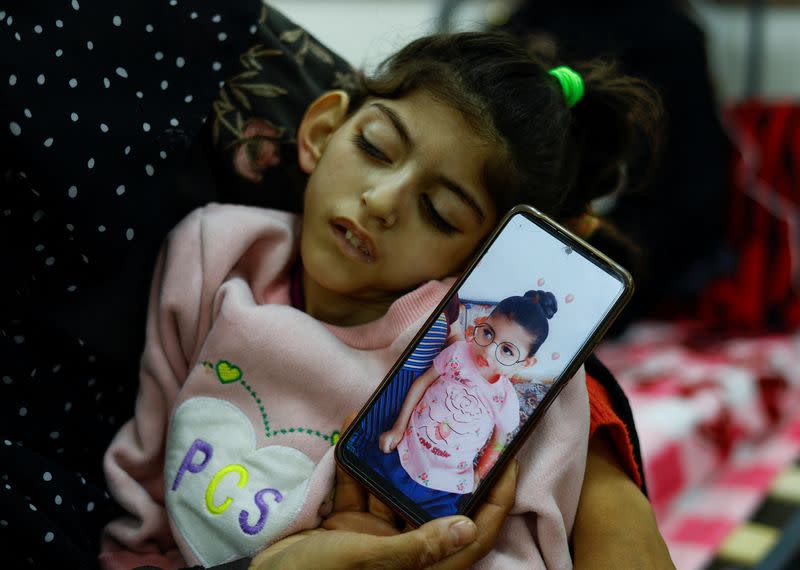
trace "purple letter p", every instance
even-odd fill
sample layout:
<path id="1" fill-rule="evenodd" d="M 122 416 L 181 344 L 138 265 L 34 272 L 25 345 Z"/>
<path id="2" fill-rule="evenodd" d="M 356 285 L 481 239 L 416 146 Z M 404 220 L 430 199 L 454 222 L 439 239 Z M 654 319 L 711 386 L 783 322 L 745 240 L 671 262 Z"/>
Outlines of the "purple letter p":
<path id="1" fill-rule="evenodd" d="M 210 460 L 214 451 L 210 444 L 200 439 L 196 439 L 191 446 L 184 458 L 170 490 L 176 491 L 184 474 L 187 470 L 192 473 L 197 473 L 203 470 Z M 199 463 L 193 463 L 192 459 L 198 451 L 204 454 L 203 460 Z"/>

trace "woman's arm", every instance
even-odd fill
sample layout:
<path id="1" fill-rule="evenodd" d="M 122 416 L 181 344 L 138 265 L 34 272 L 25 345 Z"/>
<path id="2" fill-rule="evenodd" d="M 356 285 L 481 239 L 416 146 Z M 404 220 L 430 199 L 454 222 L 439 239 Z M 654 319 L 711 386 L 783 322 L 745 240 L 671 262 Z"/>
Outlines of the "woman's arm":
<path id="1" fill-rule="evenodd" d="M 630 568 L 666 569 L 675 568 L 663 539 L 657 527 L 651 505 L 637 485 L 622 468 L 610 442 L 601 429 L 597 431 L 590 441 L 584 480 L 572 535 L 575 568 L 607 569 Z"/>
<path id="2" fill-rule="evenodd" d="M 427 389 L 439 376 L 435 368 L 432 366 L 413 382 L 405 398 L 404 402 L 397 418 L 391 430 L 383 433 L 379 439 L 379 445 L 381 450 L 385 453 L 389 453 L 395 449 L 402 437 L 412 413 Z"/>
<path id="3" fill-rule="evenodd" d="M 491 550 L 514 503 L 517 477 L 519 469 L 517 461 L 513 459 L 489 492 L 485 501 L 476 512 L 472 521 L 462 516 L 458 516 L 436 519 L 416 529 L 407 528 L 402 534 L 397 528 L 395 516 L 392 511 L 367 493 L 366 489 L 341 469 L 337 468 L 333 509 L 320 528 L 300 532 L 275 543 L 254 557 L 248 570 L 262 570 L 320 568 L 429 568 L 439 570 L 455 570 L 471 567 Z M 342 430 L 349 424 L 349 419 Z"/>

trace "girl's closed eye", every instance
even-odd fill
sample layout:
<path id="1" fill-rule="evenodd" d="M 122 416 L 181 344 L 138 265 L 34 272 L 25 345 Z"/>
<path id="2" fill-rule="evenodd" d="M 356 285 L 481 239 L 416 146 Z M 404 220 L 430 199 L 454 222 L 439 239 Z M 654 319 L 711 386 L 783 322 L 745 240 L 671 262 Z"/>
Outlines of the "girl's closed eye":
<path id="1" fill-rule="evenodd" d="M 424 218 L 438 230 L 447 235 L 455 234 L 458 230 L 455 226 L 446 220 L 436 208 L 428 195 L 422 194 L 420 197 L 420 207 Z M 387 165 L 393 165 L 393 159 L 377 145 L 367 138 L 364 132 L 357 132 L 352 138 L 352 143 L 369 157 Z"/>
<path id="2" fill-rule="evenodd" d="M 371 157 L 387 164 L 391 164 L 392 160 L 379 148 L 368 140 L 363 133 L 356 133 L 353 138 L 353 143 L 364 152 Z"/>
<path id="3" fill-rule="evenodd" d="M 420 205 L 426 219 L 440 231 L 448 235 L 456 233 L 458 229 L 448 222 L 436 209 L 430 197 L 426 194 L 420 194 Z"/>
<path id="4" fill-rule="evenodd" d="M 432 201 L 428 195 L 422 194 L 420 197 L 420 204 L 424 217 L 435 227 L 440 231 L 446 234 L 452 234 L 458 231 L 456 227 L 449 223 L 439 212 L 434 206 Z M 353 142 L 356 146 L 370 157 L 388 165 L 392 164 L 392 160 L 377 146 L 367 139 L 363 133 L 356 133 L 353 138 Z"/>

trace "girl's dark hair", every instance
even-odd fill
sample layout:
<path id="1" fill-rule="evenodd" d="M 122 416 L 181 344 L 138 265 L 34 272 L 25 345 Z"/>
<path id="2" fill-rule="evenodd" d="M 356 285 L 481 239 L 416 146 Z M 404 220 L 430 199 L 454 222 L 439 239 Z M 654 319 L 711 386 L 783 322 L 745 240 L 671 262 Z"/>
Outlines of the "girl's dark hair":
<path id="1" fill-rule="evenodd" d="M 529 357 L 533 356 L 548 337 L 549 331 L 549 326 L 548 322 L 558 310 L 558 303 L 553 293 L 540 290 L 530 290 L 522 296 L 512 296 L 504 299 L 498 303 L 490 315 L 505 316 L 517 323 L 533 336 L 533 343 L 527 355 Z"/>
<path id="2" fill-rule="evenodd" d="M 466 32 L 454 34 L 437 34 L 416 40 L 383 62 L 372 77 L 363 78 L 364 95 L 392 99 L 401 97 L 417 89 L 423 89 L 438 99 L 459 109 L 477 132 L 497 141 L 501 151 L 485 172 L 485 182 L 501 215 L 514 204 L 525 202 L 558 219 L 567 220 L 588 212 L 590 200 L 612 192 L 621 185 L 624 162 L 648 146 L 656 150 L 662 109 L 658 94 L 643 81 L 618 74 L 613 64 L 602 61 L 569 64 L 584 78 L 585 96 L 572 108 L 568 108 L 560 84 L 548 71 L 556 63 L 542 61 L 527 52 L 519 40 L 504 32 Z M 360 105 L 364 100 L 356 97 L 353 104 Z"/>

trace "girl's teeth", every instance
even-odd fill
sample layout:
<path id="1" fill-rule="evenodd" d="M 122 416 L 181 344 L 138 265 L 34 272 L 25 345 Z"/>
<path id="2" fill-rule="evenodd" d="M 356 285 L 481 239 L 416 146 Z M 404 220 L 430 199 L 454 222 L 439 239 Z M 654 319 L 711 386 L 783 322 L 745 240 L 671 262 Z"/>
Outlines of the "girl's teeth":
<path id="1" fill-rule="evenodd" d="M 362 242 L 348 229 L 345 233 L 345 239 L 358 249 L 371 260 L 370 254 L 368 250 Z"/>

